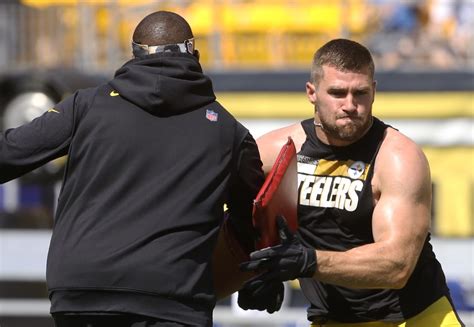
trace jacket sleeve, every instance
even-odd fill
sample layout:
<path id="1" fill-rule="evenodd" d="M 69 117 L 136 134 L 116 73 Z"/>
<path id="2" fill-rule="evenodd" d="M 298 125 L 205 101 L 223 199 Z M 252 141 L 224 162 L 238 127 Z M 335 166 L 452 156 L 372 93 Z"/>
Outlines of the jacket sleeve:
<path id="1" fill-rule="evenodd" d="M 230 220 L 231 226 L 237 237 L 244 247 L 248 250 L 254 250 L 255 233 L 252 222 L 252 218 L 253 202 L 260 188 L 264 182 L 264 174 L 262 168 L 262 163 L 257 145 L 251 134 L 248 132 L 240 146 L 237 160 L 235 173 L 231 181 L 230 196 L 228 203 L 229 210 L 231 218 Z"/>
<path id="2" fill-rule="evenodd" d="M 67 154 L 73 133 L 78 109 L 76 107 L 78 94 L 77 92 L 59 103 L 40 116 L 28 123 L 19 127 L 6 130 L 0 134 L 0 184 L 21 176 L 39 167 L 52 160 Z"/>

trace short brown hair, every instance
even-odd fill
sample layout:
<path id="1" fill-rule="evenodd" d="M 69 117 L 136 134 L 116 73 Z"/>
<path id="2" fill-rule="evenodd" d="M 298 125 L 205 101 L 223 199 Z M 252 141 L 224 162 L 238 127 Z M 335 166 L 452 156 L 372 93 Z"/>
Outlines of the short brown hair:
<path id="1" fill-rule="evenodd" d="M 364 46 L 354 41 L 346 39 L 334 39 L 325 44 L 317 50 L 313 57 L 310 80 L 312 84 L 317 84 L 323 76 L 323 71 L 322 66 L 327 65 L 342 71 L 348 71 L 359 72 L 368 67 L 373 80 L 375 68 L 373 60 L 369 50 Z"/>

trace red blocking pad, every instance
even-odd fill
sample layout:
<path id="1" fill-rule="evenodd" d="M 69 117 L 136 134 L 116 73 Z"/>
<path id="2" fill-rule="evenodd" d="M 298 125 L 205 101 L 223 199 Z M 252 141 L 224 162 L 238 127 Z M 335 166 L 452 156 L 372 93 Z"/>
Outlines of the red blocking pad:
<path id="1" fill-rule="evenodd" d="M 297 216 L 297 170 L 296 149 L 292 139 L 288 136 L 288 141 L 282 148 L 273 166 L 257 196 L 254 202 L 253 211 L 253 223 L 259 234 L 259 237 L 256 244 L 256 248 L 259 249 L 279 244 L 280 242 L 276 220 L 276 215 L 283 215 L 286 219 L 289 227 L 292 232 L 296 231 L 298 227 Z"/>

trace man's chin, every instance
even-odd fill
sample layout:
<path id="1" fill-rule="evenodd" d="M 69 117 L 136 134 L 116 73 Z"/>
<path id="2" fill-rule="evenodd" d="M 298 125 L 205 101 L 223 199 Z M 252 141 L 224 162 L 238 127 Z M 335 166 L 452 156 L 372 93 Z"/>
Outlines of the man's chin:
<path id="1" fill-rule="evenodd" d="M 334 136 L 341 140 L 342 141 L 355 141 L 359 139 L 362 135 L 363 132 L 361 128 L 356 126 L 346 126 L 343 128 L 339 128 L 336 132 Z"/>
<path id="2" fill-rule="evenodd" d="M 349 121 L 344 124 L 340 125 L 329 125 L 323 124 L 323 130 L 329 135 L 333 138 L 338 140 L 351 143 L 356 141 L 360 138 L 365 134 L 367 128 L 362 124 L 353 121 Z"/>
<path id="3" fill-rule="evenodd" d="M 356 122 L 352 121 L 348 122 L 342 126 L 339 126 L 336 130 L 336 132 L 341 140 L 348 141 L 355 141 L 362 137 L 367 131 L 370 127 L 370 124 L 364 124 L 359 121 L 360 122 Z"/>

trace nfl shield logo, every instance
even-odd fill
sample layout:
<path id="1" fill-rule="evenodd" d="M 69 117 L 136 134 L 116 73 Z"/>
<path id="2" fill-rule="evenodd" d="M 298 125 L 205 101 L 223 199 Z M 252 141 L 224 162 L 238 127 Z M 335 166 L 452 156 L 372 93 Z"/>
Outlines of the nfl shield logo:
<path id="1" fill-rule="evenodd" d="M 207 109 L 206 112 L 206 117 L 209 121 L 216 122 L 218 119 L 218 113 L 217 113 L 212 110 Z"/>

